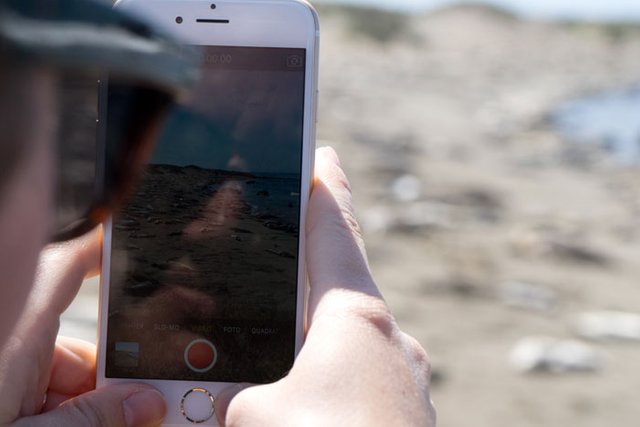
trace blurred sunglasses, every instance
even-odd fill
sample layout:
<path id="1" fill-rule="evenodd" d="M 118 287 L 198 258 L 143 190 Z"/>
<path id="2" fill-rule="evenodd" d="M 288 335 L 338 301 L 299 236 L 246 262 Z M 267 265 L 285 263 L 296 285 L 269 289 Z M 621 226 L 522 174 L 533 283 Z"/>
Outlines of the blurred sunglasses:
<path id="1" fill-rule="evenodd" d="M 0 56 L 7 59 L 6 63 L 52 66 L 58 71 L 59 125 L 57 138 L 58 170 L 56 198 L 56 215 L 50 235 L 51 242 L 68 240 L 84 234 L 102 222 L 119 207 L 130 192 L 142 171 L 159 133 L 163 121 L 171 105 L 198 79 L 198 54 L 181 46 L 170 37 L 134 18 L 112 9 L 106 4 L 91 0 L 3 0 L 0 4 Z"/>

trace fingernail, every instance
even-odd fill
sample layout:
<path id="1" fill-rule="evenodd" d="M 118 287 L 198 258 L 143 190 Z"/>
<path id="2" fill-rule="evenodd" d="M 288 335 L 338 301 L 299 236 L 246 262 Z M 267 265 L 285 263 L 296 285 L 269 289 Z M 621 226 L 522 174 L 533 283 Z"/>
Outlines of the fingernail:
<path id="1" fill-rule="evenodd" d="M 161 393 L 153 389 L 145 389 L 134 393 L 127 398 L 123 403 L 123 409 L 126 425 L 130 427 L 139 426 L 145 426 L 151 424 L 158 424 L 163 420 L 166 410 L 166 404 Z"/>
<path id="2" fill-rule="evenodd" d="M 330 160 L 337 165 L 340 166 L 340 160 L 338 155 L 334 148 L 330 146 L 323 146 L 325 147 L 321 147 L 321 149 L 328 160 Z"/>

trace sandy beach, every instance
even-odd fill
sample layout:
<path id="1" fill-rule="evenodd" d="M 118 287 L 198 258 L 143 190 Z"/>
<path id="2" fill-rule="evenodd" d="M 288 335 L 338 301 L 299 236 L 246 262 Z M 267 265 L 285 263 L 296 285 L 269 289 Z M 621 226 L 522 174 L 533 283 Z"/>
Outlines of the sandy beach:
<path id="1" fill-rule="evenodd" d="M 362 220 L 373 272 L 402 327 L 420 340 L 431 356 L 435 373 L 433 392 L 441 426 L 634 426 L 639 414 L 634 393 L 640 386 L 640 345 L 627 343 L 590 343 L 607 361 L 594 371 L 562 374 L 516 372 L 509 364 L 510 352 L 521 338 L 542 335 L 560 339 L 578 339 L 574 326 L 580 313 L 595 310 L 640 311 L 640 169 L 616 165 L 598 145 L 568 144 L 552 127 L 548 116 L 560 102 L 595 92 L 627 87 L 640 80 L 639 33 L 616 39 L 604 28 L 521 21 L 488 9 L 456 8 L 431 15 L 407 18 L 404 32 L 384 45 L 353 33 L 354 20 L 334 15 L 324 20 L 319 138 L 337 147 L 352 182 L 359 216 Z M 523 283 L 548 292 L 550 302 L 541 309 L 508 305 L 503 294 L 514 283 Z"/>
<path id="2" fill-rule="evenodd" d="M 578 332 L 582 314 L 601 310 L 640 313 L 640 166 L 621 165 L 608 153 L 606 144 L 568 143 L 553 125 L 552 113 L 565 101 L 604 91 L 629 88 L 640 81 L 640 30 L 564 23 L 528 22 L 488 8 L 453 8 L 423 16 L 372 15 L 382 23 L 374 36 L 361 28 L 358 11 L 322 7 L 321 70 L 318 145 L 334 145 L 352 182 L 358 214 L 364 229 L 372 271 L 401 327 L 420 341 L 430 354 L 434 367 L 433 394 L 441 426 L 636 426 L 639 413 L 635 393 L 640 387 L 640 343 L 633 340 L 592 340 Z M 513 362 L 513 352 L 523 338 L 538 337 L 581 344 L 594 361 L 566 371 L 543 365 L 527 370 Z M 61 332 L 91 338 L 97 285 L 89 282 L 64 319 Z M 390 31 L 382 24 L 390 18 L 395 23 Z"/>

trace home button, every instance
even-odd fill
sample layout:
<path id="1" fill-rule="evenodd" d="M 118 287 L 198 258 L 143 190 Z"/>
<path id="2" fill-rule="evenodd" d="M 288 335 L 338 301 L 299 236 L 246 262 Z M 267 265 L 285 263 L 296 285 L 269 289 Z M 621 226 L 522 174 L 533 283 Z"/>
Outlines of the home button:
<path id="1" fill-rule="evenodd" d="M 215 411 L 214 407 L 215 399 L 213 395 L 208 390 L 201 388 L 193 388 L 185 393 L 180 402 L 180 410 L 185 419 L 190 422 L 196 424 L 202 423 L 210 419 L 213 415 Z"/>

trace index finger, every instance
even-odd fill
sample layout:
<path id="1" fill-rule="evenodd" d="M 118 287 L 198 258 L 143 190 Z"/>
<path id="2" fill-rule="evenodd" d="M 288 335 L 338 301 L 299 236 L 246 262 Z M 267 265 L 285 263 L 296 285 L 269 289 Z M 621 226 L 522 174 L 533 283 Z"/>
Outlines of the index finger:
<path id="1" fill-rule="evenodd" d="M 74 298 L 83 280 L 98 273 L 100 267 L 101 255 L 102 229 L 99 227 L 79 238 L 69 241 L 48 246 L 41 252 L 32 298 L 29 302 L 29 310 L 35 310 L 44 315 L 58 317 L 68 306 Z"/>
<path id="2" fill-rule="evenodd" d="M 47 393 L 47 399 L 43 408 L 43 412 L 54 409 L 67 399 L 95 389 L 95 382 L 96 352 L 95 345 L 78 339 L 58 336 L 56 342 L 51 364 L 51 369 Z"/>

